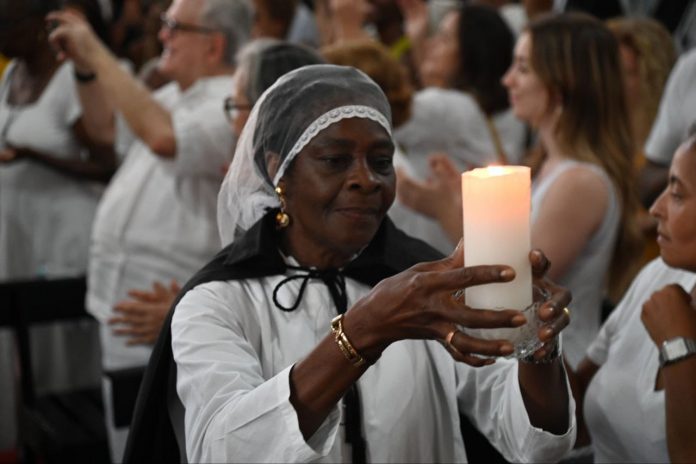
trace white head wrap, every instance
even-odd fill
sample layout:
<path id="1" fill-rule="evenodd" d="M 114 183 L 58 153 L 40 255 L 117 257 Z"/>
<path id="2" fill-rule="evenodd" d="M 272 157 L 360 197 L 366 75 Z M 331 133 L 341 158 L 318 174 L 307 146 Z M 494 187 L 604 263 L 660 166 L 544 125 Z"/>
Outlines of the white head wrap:
<path id="1" fill-rule="evenodd" d="M 318 133 L 335 123 L 348 118 L 365 118 L 377 122 L 391 135 L 391 115 L 388 102 L 381 89 L 367 76 L 354 68 L 329 65 L 311 65 L 292 71 L 281 78 L 263 94 L 253 109 L 238 142 L 233 161 L 222 184 L 218 199 L 218 225 L 222 242 L 225 246 L 244 233 L 266 213 L 267 209 L 279 207 L 279 202 L 274 189 L 294 159 Z M 267 171 L 266 153 L 277 153 L 282 162 L 272 181 Z"/>

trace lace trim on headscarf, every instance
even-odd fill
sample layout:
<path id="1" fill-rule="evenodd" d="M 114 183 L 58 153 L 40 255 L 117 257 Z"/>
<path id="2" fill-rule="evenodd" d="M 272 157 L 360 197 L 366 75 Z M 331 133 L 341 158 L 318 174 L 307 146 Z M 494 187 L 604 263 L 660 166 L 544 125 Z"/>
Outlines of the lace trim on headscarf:
<path id="1" fill-rule="evenodd" d="M 387 132 L 390 136 L 392 135 L 389 120 L 376 109 L 367 106 L 359 105 L 348 105 L 335 108 L 321 115 L 305 129 L 301 136 L 296 142 L 288 154 L 282 162 L 273 180 L 274 186 L 277 186 L 285 171 L 292 161 L 302 150 L 317 134 L 331 125 L 344 119 L 353 118 L 364 118 L 372 120 L 380 124 Z"/>

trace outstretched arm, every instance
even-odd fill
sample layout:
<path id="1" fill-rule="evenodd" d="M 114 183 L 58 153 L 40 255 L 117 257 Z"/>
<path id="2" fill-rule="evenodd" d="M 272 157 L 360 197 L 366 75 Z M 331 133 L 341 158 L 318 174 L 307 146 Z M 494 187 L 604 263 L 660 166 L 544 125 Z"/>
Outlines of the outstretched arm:
<path id="1" fill-rule="evenodd" d="M 147 145 L 155 153 L 164 157 L 174 157 L 176 153 L 176 142 L 173 125 L 170 113 L 152 97 L 148 89 L 129 74 L 96 36 L 82 16 L 69 11 L 49 13 L 48 20 L 57 21 L 59 25 L 51 34 L 50 40 L 60 51 L 61 58 L 67 58 L 73 60 L 77 72 L 83 74 L 95 73 L 97 79 L 78 83 L 78 88 L 85 118 L 89 122 L 88 131 L 96 140 L 107 143 L 114 143 L 114 110 L 119 111 L 123 116 L 134 134 Z"/>

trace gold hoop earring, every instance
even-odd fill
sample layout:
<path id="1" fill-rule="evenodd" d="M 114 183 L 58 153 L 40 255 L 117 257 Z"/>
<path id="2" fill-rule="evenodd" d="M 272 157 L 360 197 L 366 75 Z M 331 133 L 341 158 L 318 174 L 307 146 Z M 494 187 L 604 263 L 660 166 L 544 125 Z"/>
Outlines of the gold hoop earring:
<path id="1" fill-rule="evenodd" d="M 286 203 L 282 186 L 278 185 L 275 189 L 277 195 L 280 203 L 280 209 L 277 213 L 275 218 L 276 222 L 277 228 L 281 229 L 289 226 L 291 218 L 285 211 Z"/>

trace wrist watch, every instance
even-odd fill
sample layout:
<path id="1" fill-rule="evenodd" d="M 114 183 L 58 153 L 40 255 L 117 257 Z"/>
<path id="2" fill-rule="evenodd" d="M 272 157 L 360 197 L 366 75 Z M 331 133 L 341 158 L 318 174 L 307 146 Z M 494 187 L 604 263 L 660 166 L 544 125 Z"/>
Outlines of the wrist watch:
<path id="1" fill-rule="evenodd" d="M 682 337 L 676 337 L 663 342 L 659 351 L 659 359 L 660 367 L 666 366 L 692 355 L 696 354 L 696 340 Z"/>

